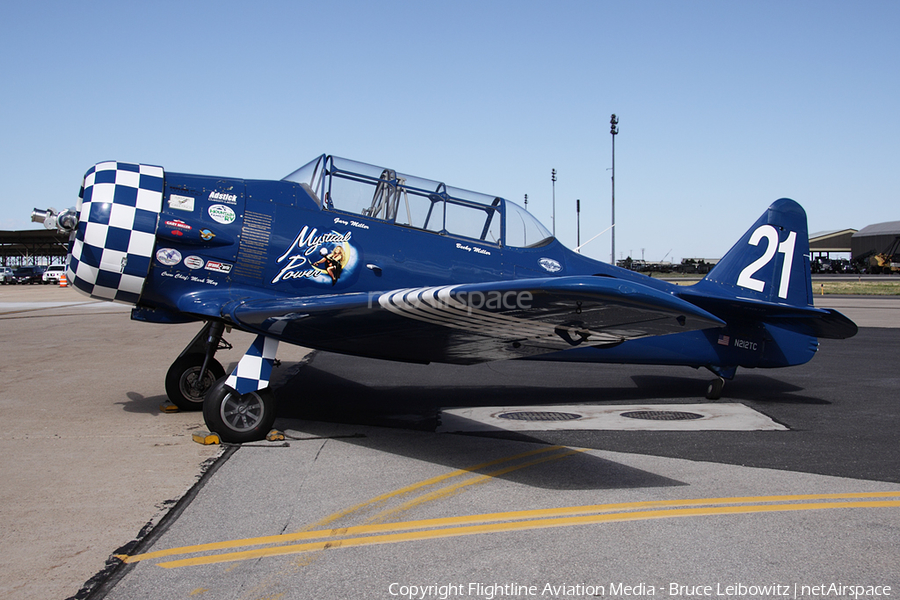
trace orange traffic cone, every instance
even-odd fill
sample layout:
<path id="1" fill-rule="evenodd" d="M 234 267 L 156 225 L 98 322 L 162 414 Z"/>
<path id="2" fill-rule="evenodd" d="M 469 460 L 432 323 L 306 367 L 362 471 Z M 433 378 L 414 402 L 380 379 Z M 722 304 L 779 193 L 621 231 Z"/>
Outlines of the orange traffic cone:
<path id="1" fill-rule="evenodd" d="M 59 283 L 59 287 L 67 287 L 67 278 L 65 273 L 64 273 L 60 276 Z"/>

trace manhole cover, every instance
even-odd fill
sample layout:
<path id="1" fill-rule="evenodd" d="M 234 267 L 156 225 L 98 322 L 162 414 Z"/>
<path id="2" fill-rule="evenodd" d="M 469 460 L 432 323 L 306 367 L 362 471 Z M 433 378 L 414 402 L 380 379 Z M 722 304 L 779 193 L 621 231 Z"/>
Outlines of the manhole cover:
<path id="1" fill-rule="evenodd" d="M 516 412 L 509 412 L 498 414 L 496 417 L 504 419 L 526 421 L 567 421 L 579 419 L 582 415 L 573 413 L 546 411 L 518 411 Z"/>
<path id="2" fill-rule="evenodd" d="M 675 420 L 691 420 L 703 418 L 704 415 L 689 412 L 673 411 L 657 411 L 647 410 L 645 411 L 632 411 L 620 413 L 622 417 L 637 419 L 670 421 Z"/>

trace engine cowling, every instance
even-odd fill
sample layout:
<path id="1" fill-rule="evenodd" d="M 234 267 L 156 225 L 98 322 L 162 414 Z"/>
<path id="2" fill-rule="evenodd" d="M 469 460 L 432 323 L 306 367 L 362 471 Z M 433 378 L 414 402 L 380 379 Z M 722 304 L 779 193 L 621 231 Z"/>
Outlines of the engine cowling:
<path id="1" fill-rule="evenodd" d="M 67 274 L 71 286 L 92 297 L 129 304 L 137 304 L 150 268 L 156 240 L 155 236 L 162 206 L 164 189 L 164 171 L 162 167 L 112 161 L 97 164 L 86 173 L 76 209 L 78 224 L 71 242 Z"/>

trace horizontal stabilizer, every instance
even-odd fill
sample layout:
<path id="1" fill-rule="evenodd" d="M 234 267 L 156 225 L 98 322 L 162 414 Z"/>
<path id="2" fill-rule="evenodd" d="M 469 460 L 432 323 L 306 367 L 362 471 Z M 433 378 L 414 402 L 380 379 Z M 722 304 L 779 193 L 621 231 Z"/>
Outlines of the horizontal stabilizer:
<path id="1" fill-rule="evenodd" d="M 808 311 L 804 314 L 770 318 L 769 323 L 810 336 L 827 339 L 845 339 L 855 336 L 858 331 L 857 325 L 850 319 L 835 309 L 813 309 L 817 312 Z"/>
<path id="2" fill-rule="evenodd" d="M 737 322 L 751 318 L 757 321 L 768 323 L 799 333 L 819 338 L 834 339 L 845 339 L 855 336 L 859 328 L 854 322 L 839 312 L 832 309 L 816 308 L 812 306 L 797 306 L 751 299 L 707 295 L 687 286 L 680 296 L 729 322 Z"/>

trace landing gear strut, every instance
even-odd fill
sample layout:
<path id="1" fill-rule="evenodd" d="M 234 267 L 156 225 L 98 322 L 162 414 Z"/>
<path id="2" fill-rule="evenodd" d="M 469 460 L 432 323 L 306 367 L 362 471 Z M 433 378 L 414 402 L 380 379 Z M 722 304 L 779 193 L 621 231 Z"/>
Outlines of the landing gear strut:
<path id="1" fill-rule="evenodd" d="M 170 401 L 182 410 L 189 411 L 201 410 L 205 397 L 217 380 L 225 376 L 225 368 L 213 357 L 218 349 L 230 349 L 231 345 L 222 339 L 225 326 L 220 322 L 208 322 L 170 367 L 166 375 L 165 388 Z"/>

